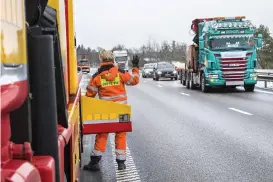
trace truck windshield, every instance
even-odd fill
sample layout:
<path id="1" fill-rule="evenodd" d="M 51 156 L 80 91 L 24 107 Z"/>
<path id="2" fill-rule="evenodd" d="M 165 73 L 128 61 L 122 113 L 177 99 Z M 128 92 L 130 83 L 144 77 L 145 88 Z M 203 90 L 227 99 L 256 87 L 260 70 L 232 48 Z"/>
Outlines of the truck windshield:
<path id="1" fill-rule="evenodd" d="M 126 62 L 127 60 L 127 56 L 124 56 L 120 57 L 115 57 L 115 61 L 118 63 L 119 62 Z"/>
<path id="2" fill-rule="evenodd" d="M 88 66 L 89 65 L 88 61 L 79 61 L 79 65 L 82 66 Z"/>
<path id="3" fill-rule="evenodd" d="M 210 46 L 211 50 L 227 50 L 234 49 L 243 50 L 247 50 L 253 48 L 254 42 L 254 37 L 246 36 L 240 36 L 230 37 L 227 36 L 223 37 L 219 37 L 211 39 L 210 40 Z"/>

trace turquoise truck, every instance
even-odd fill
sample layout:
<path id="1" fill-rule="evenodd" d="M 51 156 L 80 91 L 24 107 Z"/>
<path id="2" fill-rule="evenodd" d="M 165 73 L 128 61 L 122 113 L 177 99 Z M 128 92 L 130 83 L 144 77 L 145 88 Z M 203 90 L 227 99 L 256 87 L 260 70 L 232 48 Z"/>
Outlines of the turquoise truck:
<path id="1" fill-rule="evenodd" d="M 234 88 L 237 86 L 243 86 L 247 92 L 253 91 L 257 82 L 257 80 L 254 69 L 256 68 L 257 62 L 257 58 L 256 49 L 262 47 L 262 35 L 260 34 L 255 38 L 255 29 L 249 20 L 245 20 L 245 16 L 239 16 L 237 17 L 221 17 L 198 19 L 193 20 L 191 28 L 195 34 L 192 45 L 188 46 L 187 53 L 186 52 L 187 58 L 185 66 L 185 69 L 180 72 L 181 83 L 189 89 L 199 88 L 203 93 L 208 92 L 211 88 L 216 87 Z"/>

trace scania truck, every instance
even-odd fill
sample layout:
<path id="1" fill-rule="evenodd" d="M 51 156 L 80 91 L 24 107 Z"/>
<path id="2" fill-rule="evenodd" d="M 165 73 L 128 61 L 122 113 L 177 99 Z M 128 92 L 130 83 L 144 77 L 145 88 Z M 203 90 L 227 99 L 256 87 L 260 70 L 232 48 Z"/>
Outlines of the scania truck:
<path id="1" fill-rule="evenodd" d="M 188 47 L 187 54 L 187 60 L 185 68 L 181 73 L 181 83 L 190 89 L 199 88 L 204 92 L 208 92 L 213 87 L 230 87 L 234 88 L 237 86 L 243 86 L 246 91 L 253 91 L 257 82 L 256 76 L 254 70 L 257 64 L 257 48 L 262 48 L 262 35 L 260 34 L 255 38 L 255 29 L 250 20 L 245 20 L 245 16 L 238 16 L 236 17 L 221 17 L 198 19 L 193 20 L 191 28 L 195 34 L 193 41 L 194 43 Z"/>
<path id="2" fill-rule="evenodd" d="M 128 52 L 125 50 L 115 50 L 117 51 L 113 51 L 113 52 L 115 63 L 118 67 L 120 69 L 124 70 L 128 72 L 129 68 L 128 62 L 129 64 L 129 59 Z"/>

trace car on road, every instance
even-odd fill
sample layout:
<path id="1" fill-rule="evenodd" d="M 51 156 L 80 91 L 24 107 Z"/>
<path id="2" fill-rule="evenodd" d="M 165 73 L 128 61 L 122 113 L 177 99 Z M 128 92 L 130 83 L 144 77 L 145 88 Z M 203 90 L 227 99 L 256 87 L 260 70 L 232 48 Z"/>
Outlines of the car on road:
<path id="1" fill-rule="evenodd" d="M 152 77 L 153 75 L 153 70 L 155 63 L 146 63 L 148 64 L 144 64 L 144 66 L 142 70 L 142 77 L 145 78 Z"/>
<path id="2" fill-rule="evenodd" d="M 176 80 L 178 79 L 178 75 L 175 67 L 173 64 L 164 62 L 159 62 L 161 63 L 157 63 L 153 70 L 153 80 L 157 81 L 161 78 L 170 78 L 172 80 Z"/>

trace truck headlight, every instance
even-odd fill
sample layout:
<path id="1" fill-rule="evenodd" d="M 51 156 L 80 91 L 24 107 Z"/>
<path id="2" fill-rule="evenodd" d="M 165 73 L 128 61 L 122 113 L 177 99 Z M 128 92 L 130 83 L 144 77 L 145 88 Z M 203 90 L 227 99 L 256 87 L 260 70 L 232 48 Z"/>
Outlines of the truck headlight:
<path id="1" fill-rule="evenodd" d="M 251 73 L 250 75 L 250 79 L 251 78 L 255 80 L 257 79 L 257 75 L 255 73 Z"/>
<path id="2" fill-rule="evenodd" d="M 147 70 L 145 70 L 145 73 L 149 73 L 149 71 Z"/>
<path id="3" fill-rule="evenodd" d="M 213 75 L 209 75 L 209 78 L 212 79 L 218 79 L 219 78 L 217 74 Z"/>
<path id="4" fill-rule="evenodd" d="M 160 71 L 158 71 L 157 74 L 162 74 L 162 72 Z"/>

